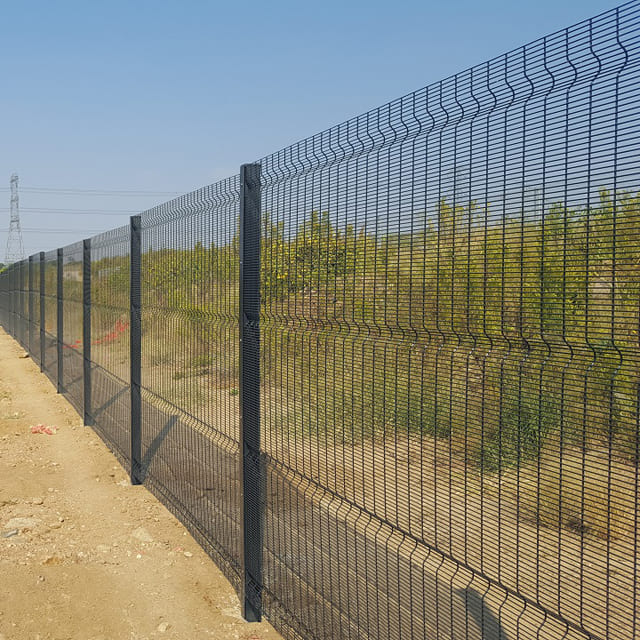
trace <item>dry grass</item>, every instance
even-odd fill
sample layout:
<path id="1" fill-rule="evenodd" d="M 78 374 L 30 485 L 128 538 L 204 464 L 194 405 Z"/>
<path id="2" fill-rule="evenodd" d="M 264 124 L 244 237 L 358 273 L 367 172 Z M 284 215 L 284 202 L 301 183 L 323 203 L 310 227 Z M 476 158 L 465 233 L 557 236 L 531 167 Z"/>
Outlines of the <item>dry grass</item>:
<path id="1" fill-rule="evenodd" d="M 637 477 L 634 468 L 630 465 L 613 459 L 607 449 L 595 449 L 584 452 L 576 448 L 565 448 L 561 452 L 548 449 L 544 451 L 539 460 L 527 463 L 519 470 L 511 470 L 503 475 L 501 485 L 502 495 L 518 502 L 521 516 L 526 519 L 553 528 L 564 528 L 586 536 L 609 540 L 630 539 L 634 534 L 634 521 Z"/>

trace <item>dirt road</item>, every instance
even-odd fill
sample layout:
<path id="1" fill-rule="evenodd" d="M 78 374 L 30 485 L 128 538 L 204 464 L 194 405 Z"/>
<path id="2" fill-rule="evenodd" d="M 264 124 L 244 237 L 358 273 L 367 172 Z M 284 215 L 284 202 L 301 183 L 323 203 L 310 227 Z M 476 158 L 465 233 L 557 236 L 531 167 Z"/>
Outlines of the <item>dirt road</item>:
<path id="1" fill-rule="evenodd" d="M 176 519 L 145 488 L 130 486 L 127 475 L 91 428 L 84 428 L 76 412 L 55 390 L 18 345 L 0 329 L 0 640 L 71 640 L 215 639 L 274 640 L 281 637 L 267 623 L 247 624 L 241 619 L 238 599 L 227 580 Z M 32 433 L 31 426 L 58 427 L 49 433 Z"/>

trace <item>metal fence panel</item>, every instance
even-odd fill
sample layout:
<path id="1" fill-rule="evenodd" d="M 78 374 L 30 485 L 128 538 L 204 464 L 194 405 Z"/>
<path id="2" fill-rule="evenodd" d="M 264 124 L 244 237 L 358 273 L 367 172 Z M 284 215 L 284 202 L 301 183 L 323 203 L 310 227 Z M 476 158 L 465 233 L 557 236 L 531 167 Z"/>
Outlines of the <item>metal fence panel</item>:
<path id="1" fill-rule="evenodd" d="M 237 238 L 237 218 L 239 195 L 238 177 L 236 176 L 181 197 L 142 214 L 142 465 L 145 482 L 191 530 L 205 548 L 218 562 L 237 589 L 240 578 L 240 533 L 238 409 L 238 295 L 239 264 Z"/>
<path id="2" fill-rule="evenodd" d="M 30 267 L 31 272 L 30 279 L 31 285 L 29 290 L 30 306 L 31 315 L 30 316 L 31 329 L 29 349 L 31 358 L 40 366 L 41 349 L 40 351 L 40 259 L 39 254 L 35 254 L 31 256 Z"/>
<path id="3" fill-rule="evenodd" d="M 62 343 L 63 365 L 63 393 L 80 414 L 83 410 L 83 389 L 84 385 L 83 372 L 83 264 L 83 244 L 81 240 L 64 248 L 63 253 L 62 279 L 63 287 L 63 334 Z"/>
<path id="4" fill-rule="evenodd" d="M 44 253 L 44 295 L 42 301 L 44 309 L 44 331 L 43 360 L 42 365 L 43 371 L 56 388 L 58 383 L 57 378 L 58 374 L 57 325 L 58 320 L 57 311 L 57 250 L 51 250 Z"/>
<path id="5" fill-rule="evenodd" d="M 129 423 L 130 409 L 129 360 L 129 225 L 92 237 L 91 248 L 91 324 L 92 337 L 91 352 L 93 365 L 91 370 L 92 390 L 92 405 L 89 412 L 91 424 L 126 468 L 130 459 Z"/>
<path id="6" fill-rule="evenodd" d="M 640 390 L 640 3 L 636 0 L 363 114 L 242 168 L 242 175 L 208 186 L 134 217 L 130 225 L 99 235 L 83 245 L 65 247 L 59 272 L 54 251 L 9 266 L 0 276 L 0 322 L 41 364 L 42 369 L 64 392 L 85 417 L 128 468 L 134 451 L 133 480 L 144 482 L 188 527 L 238 589 L 248 619 L 266 615 L 287 638 L 631 640 L 639 636 Z"/>
<path id="7" fill-rule="evenodd" d="M 628 562 L 637 546 L 638 450 L 638 326 L 640 187 L 637 160 L 640 125 L 640 37 L 636 2 L 523 47 L 332 128 L 261 160 L 263 179 L 262 352 L 264 451 L 267 461 L 265 569 L 265 611 L 307 638 L 631 638 L 637 636 L 638 566 Z"/>
<path id="8" fill-rule="evenodd" d="M 28 349 L 28 324 L 29 320 L 28 309 L 28 260 L 22 260 L 17 264 L 18 270 L 18 299 L 19 307 L 18 311 L 19 317 L 18 333 L 17 338 L 23 348 Z"/>

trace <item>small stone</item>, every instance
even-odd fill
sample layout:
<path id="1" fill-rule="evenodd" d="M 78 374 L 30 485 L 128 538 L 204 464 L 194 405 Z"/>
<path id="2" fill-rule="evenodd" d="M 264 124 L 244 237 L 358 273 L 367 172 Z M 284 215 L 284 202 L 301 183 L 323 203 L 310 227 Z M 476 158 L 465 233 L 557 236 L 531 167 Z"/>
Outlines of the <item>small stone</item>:
<path id="1" fill-rule="evenodd" d="M 153 537 L 149 533 L 144 527 L 138 527 L 131 533 L 131 537 L 132 537 L 140 541 L 140 542 L 149 543 L 153 542 Z"/>
<path id="2" fill-rule="evenodd" d="M 35 518 L 25 517 L 16 517 L 8 521 L 5 525 L 7 529 L 20 529 L 18 530 L 32 529 L 38 526 L 41 521 Z"/>
<path id="3" fill-rule="evenodd" d="M 141 554 L 137 554 L 136 557 L 137 559 L 141 559 L 142 557 L 142 555 Z"/>
<path id="4" fill-rule="evenodd" d="M 40 497 L 33 499 L 32 502 L 35 505 L 42 505 L 44 501 L 43 500 L 41 497 Z"/>
<path id="5" fill-rule="evenodd" d="M 170 625 L 166 622 L 163 622 L 158 625 L 157 629 L 160 633 L 164 633 L 165 632 L 169 629 Z"/>
<path id="6" fill-rule="evenodd" d="M 45 581 L 45 577 L 41 575 L 39 575 L 37 581 L 39 583 L 41 583 Z"/>
<path id="7" fill-rule="evenodd" d="M 11 530 L 3 531 L 0 535 L 0 537 L 5 538 L 10 538 L 14 536 L 19 534 L 19 530 L 17 529 L 13 529 Z"/>
<path id="8" fill-rule="evenodd" d="M 194 555 L 191 552 L 187 551 L 185 551 L 183 555 L 188 558 L 192 557 Z"/>
<path id="9" fill-rule="evenodd" d="M 106 545 L 100 544 L 98 546 L 97 544 L 96 551 L 97 551 L 101 553 L 106 553 L 110 552 L 110 547 Z"/>
<path id="10" fill-rule="evenodd" d="M 52 493 L 56 490 L 54 488 L 50 487 L 46 490 L 50 493 Z"/>
<path id="11" fill-rule="evenodd" d="M 51 529 L 59 529 L 61 526 L 62 525 L 58 522 L 56 522 L 49 525 L 50 530 Z"/>

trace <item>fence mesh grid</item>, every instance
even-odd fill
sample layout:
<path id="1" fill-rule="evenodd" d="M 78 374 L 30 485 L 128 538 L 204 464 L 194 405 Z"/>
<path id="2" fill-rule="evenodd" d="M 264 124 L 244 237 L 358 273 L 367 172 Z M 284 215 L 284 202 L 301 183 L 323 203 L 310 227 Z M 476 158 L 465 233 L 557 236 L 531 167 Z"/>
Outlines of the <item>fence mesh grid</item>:
<path id="1" fill-rule="evenodd" d="M 361 115 L 262 159 L 250 172 L 261 172 L 260 242 L 238 229 L 245 186 L 236 175 L 141 214 L 141 478 L 192 531 L 241 593 L 288 638 L 630 640 L 639 636 L 640 354 L 640 3 L 636 0 Z M 62 250 L 62 334 L 58 343 L 57 251 L 23 260 L 0 274 L 0 322 L 32 355 L 56 385 L 59 346 L 63 355 L 61 388 L 80 412 L 83 407 L 82 243 Z M 91 402 L 87 417 L 124 464 L 131 462 L 130 227 L 123 227 L 91 239 Z M 240 318 L 241 252 L 260 257 L 260 319 Z M 261 517 L 247 521 L 241 470 L 260 488 Z M 246 535 L 261 537 L 262 563 L 252 556 L 248 582 Z M 240 328 L 255 341 L 240 378 Z M 260 379 L 260 402 L 239 408 L 250 381 Z M 247 415 L 251 420 L 251 446 L 241 428 Z"/>
<path id="2" fill-rule="evenodd" d="M 44 343 L 42 369 L 53 384 L 57 385 L 58 364 L 57 347 L 57 250 L 51 250 L 44 253 L 44 295 L 40 303 L 44 306 Z"/>
<path id="3" fill-rule="evenodd" d="M 30 274 L 28 296 L 29 294 L 29 326 L 30 328 L 28 349 L 31 356 L 38 365 L 40 364 L 40 264 L 39 255 L 30 256 L 29 263 L 29 272 Z"/>
<path id="4" fill-rule="evenodd" d="M 129 294 L 130 230 L 127 225 L 92 238 L 91 247 L 91 313 L 92 401 L 88 414 L 93 426 L 122 462 L 130 461 L 130 405 L 129 382 L 130 378 L 129 327 Z"/>
<path id="5" fill-rule="evenodd" d="M 141 215 L 142 255 L 141 280 L 142 304 L 142 463 L 145 480 L 189 527 L 209 553 L 218 561 L 231 581 L 238 587 L 240 566 L 239 554 L 238 419 L 238 255 L 237 238 L 238 178 L 234 177 L 191 193 Z"/>
<path id="6" fill-rule="evenodd" d="M 637 544 L 638 380 L 639 206 L 638 143 L 640 110 L 638 5 L 634 3 L 536 42 L 379 108 L 263 159 L 263 434 L 267 460 L 265 586 L 272 606 L 307 637 L 421 638 L 425 637 L 630 638 L 636 634 L 638 567 L 629 563 Z"/>
<path id="7" fill-rule="evenodd" d="M 82 242 L 78 242 L 64 248 L 62 273 L 63 281 L 63 342 L 62 346 L 63 362 L 63 380 L 62 389 L 67 398 L 79 413 L 83 412 L 84 396 L 82 327 L 83 313 L 83 246 Z"/>

